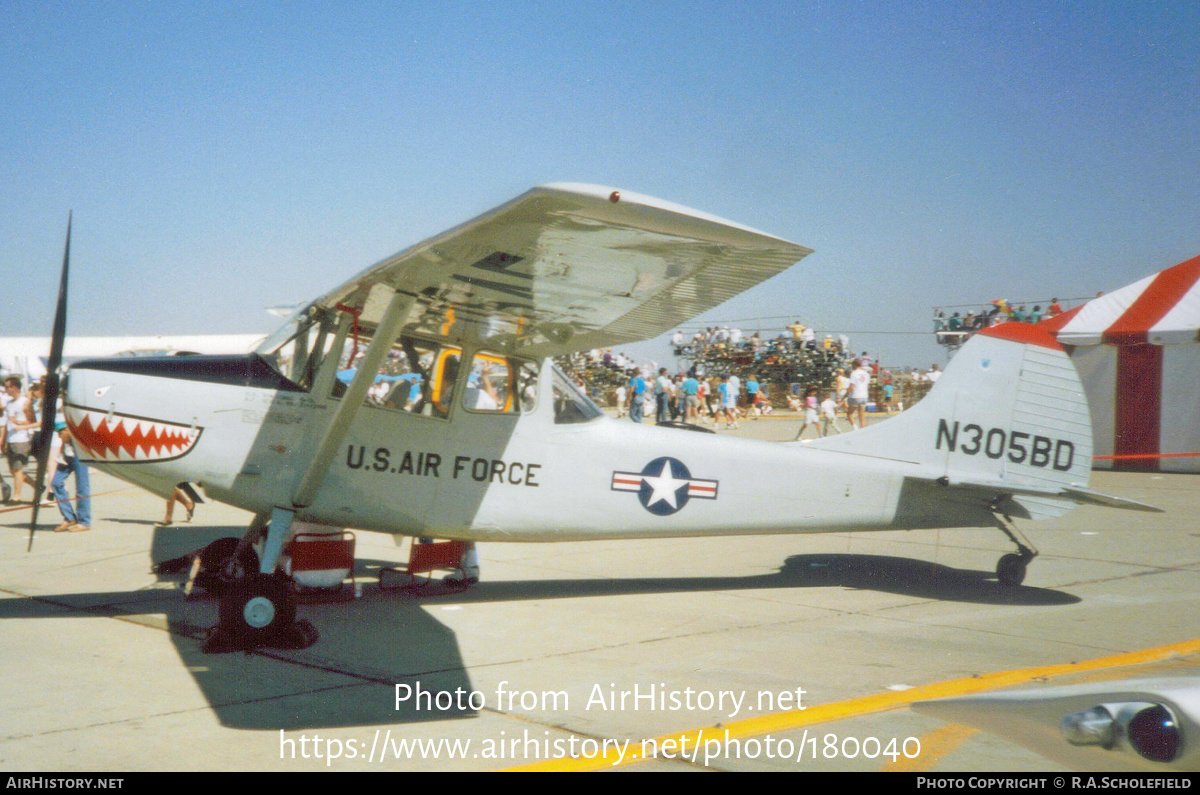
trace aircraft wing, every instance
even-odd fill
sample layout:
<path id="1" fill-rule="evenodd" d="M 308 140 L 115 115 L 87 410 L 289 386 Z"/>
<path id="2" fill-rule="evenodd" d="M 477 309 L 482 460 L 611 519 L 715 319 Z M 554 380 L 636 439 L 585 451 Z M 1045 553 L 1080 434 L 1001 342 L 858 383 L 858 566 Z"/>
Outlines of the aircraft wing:
<path id="1" fill-rule="evenodd" d="M 913 703 L 912 711 L 951 722 L 969 725 L 1008 739 L 1057 762 L 1087 771 L 1200 770 L 1200 676 L 1170 675 L 1151 678 L 1109 681 L 996 692 Z"/>
<path id="2" fill-rule="evenodd" d="M 536 188 L 449 231 L 415 245 L 368 268 L 315 302 L 319 306 L 348 308 L 358 313 L 360 326 L 370 332 L 393 289 L 413 298 L 405 325 L 409 329 L 452 340 L 483 338 L 492 347 L 542 357 L 654 338 L 791 266 L 812 250 L 742 225 L 644 195 L 592 185 L 552 184 Z"/>

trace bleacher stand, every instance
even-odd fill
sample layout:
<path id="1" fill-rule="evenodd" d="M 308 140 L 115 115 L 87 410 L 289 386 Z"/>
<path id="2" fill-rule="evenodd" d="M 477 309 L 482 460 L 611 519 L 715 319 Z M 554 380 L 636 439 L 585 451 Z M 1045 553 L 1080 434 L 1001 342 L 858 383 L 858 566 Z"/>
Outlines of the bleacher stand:
<path id="1" fill-rule="evenodd" d="M 744 383 L 753 376 L 767 387 L 767 393 L 774 408 L 787 408 L 786 395 L 814 385 L 823 390 L 832 386 L 837 368 L 849 370 L 852 357 L 845 349 L 848 341 L 842 334 L 836 342 L 831 336 L 827 342 L 820 342 L 810 333 L 805 340 L 795 340 L 789 334 L 765 341 L 757 332 L 747 339 L 738 329 L 710 329 L 708 333 L 699 333 L 689 339 L 679 331 L 670 338 L 675 356 L 683 361 L 687 375 L 699 378 L 716 378 L 723 374 L 736 375 Z M 625 355 L 594 351 L 578 353 L 555 359 L 562 369 L 584 386 L 589 395 L 601 406 L 615 406 L 615 391 L 618 386 L 627 384 L 639 367 Z"/>

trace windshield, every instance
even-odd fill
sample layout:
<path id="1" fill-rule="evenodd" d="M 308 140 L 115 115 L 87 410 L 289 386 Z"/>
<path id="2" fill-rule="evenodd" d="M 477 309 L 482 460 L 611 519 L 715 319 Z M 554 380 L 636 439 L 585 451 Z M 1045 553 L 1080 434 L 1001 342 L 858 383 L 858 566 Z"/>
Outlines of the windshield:
<path id="1" fill-rule="evenodd" d="M 562 424 L 587 422 L 601 416 L 603 412 L 574 384 L 558 366 L 553 365 L 553 397 L 555 417 L 555 423 Z"/>
<path id="2" fill-rule="evenodd" d="M 277 354 L 280 348 L 294 337 L 305 319 L 310 318 L 311 304 L 300 307 L 291 314 L 280 327 L 263 341 L 255 351 L 269 361 L 272 356 Z"/>
<path id="3" fill-rule="evenodd" d="M 296 384 L 306 387 L 310 386 L 319 364 L 333 340 L 334 314 L 312 305 L 307 305 L 294 312 L 279 329 L 267 338 L 255 351 L 278 372 Z"/>

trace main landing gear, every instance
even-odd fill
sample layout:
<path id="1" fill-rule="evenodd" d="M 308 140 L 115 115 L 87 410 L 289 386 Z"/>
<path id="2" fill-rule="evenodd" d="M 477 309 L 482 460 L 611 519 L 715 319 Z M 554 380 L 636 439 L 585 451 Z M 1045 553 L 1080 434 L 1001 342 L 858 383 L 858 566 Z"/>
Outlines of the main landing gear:
<path id="1" fill-rule="evenodd" d="M 279 574 L 263 574 L 255 572 L 233 584 L 221 598 L 219 608 L 219 631 L 223 631 L 244 648 L 268 645 L 292 626 L 295 620 L 296 607 L 286 580 Z"/>
<path id="2" fill-rule="evenodd" d="M 1017 552 L 1003 555 L 997 563 L 996 572 L 998 581 L 1005 587 L 1015 587 L 1021 585 L 1025 578 L 1027 566 L 1038 553 L 1012 522 L 1011 517 L 1002 509 L 1002 503 L 1009 497 L 1003 497 L 993 502 L 990 507 L 998 528 L 1017 546 Z"/>
<path id="3" fill-rule="evenodd" d="M 249 544 L 243 545 L 240 540 L 234 537 L 225 537 L 212 542 L 202 549 L 193 561 L 191 573 L 184 589 L 185 595 L 190 596 L 194 587 L 198 586 L 219 597 L 227 593 L 232 585 L 244 579 L 248 574 L 259 571 L 259 560 L 257 554 Z"/>
<path id="4" fill-rule="evenodd" d="M 269 561 L 271 573 L 264 573 L 252 545 L 264 535 L 273 531 L 267 523 L 256 518 L 243 538 L 222 538 L 212 543 L 197 556 L 187 590 L 194 583 L 202 585 L 219 597 L 218 624 L 210 630 L 202 648 L 207 654 L 251 649 L 262 646 L 293 649 L 306 648 L 317 640 L 316 630 L 308 621 L 296 621 L 296 606 L 288 579 L 273 569 L 277 560 Z M 268 557 L 273 545 L 266 543 L 263 556 Z"/>

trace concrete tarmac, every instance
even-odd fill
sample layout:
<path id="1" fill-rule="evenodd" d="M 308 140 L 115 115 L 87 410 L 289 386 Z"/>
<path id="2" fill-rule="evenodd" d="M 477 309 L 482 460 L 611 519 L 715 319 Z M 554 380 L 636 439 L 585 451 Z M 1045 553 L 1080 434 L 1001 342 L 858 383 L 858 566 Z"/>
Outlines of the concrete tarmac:
<path id="1" fill-rule="evenodd" d="M 408 552 L 387 536 L 357 533 L 359 599 L 298 607 L 322 637 L 308 650 L 205 655 L 200 642 L 218 617 L 214 598 L 184 599 L 180 577 L 160 578 L 151 564 L 245 529 L 249 515 L 216 503 L 200 505 L 192 522 L 158 529 L 164 501 L 93 470 L 93 530 L 53 534 L 58 512 L 46 508 L 31 553 L 25 553 L 28 506 L 0 512 L 0 660 L 6 685 L 0 692 L 0 766 L 7 771 L 274 770 L 493 770 L 528 767 L 558 769 L 1056 771 L 1060 766 L 1008 741 L 917 715 L 906 706 L 935 684 L 951 694 L 998 671 L 1026 671 L 1023 688 L 1096 679 L 1200 672 L 1200 479 L 1188 475 L 1094 473 L 1092 489 L 1160 506 L 1162 515 L 1084 506 L 1055 521 L 1019 523 L 1040 551 L 1023 586 L 1006 590 L 995 581 L 994 564 L 1012 545 L 996 530 L 957 530 L 588 543 L 480 545 L 484 581 L 467 591 L 383 592 L 376 585 L 378 567 L 403 562 Z M 795 437 L 798 419 L 743 422 L 735 433 L 769 439 Z M 1088 671 L 1029 669 L 1097 659 Z"/>

